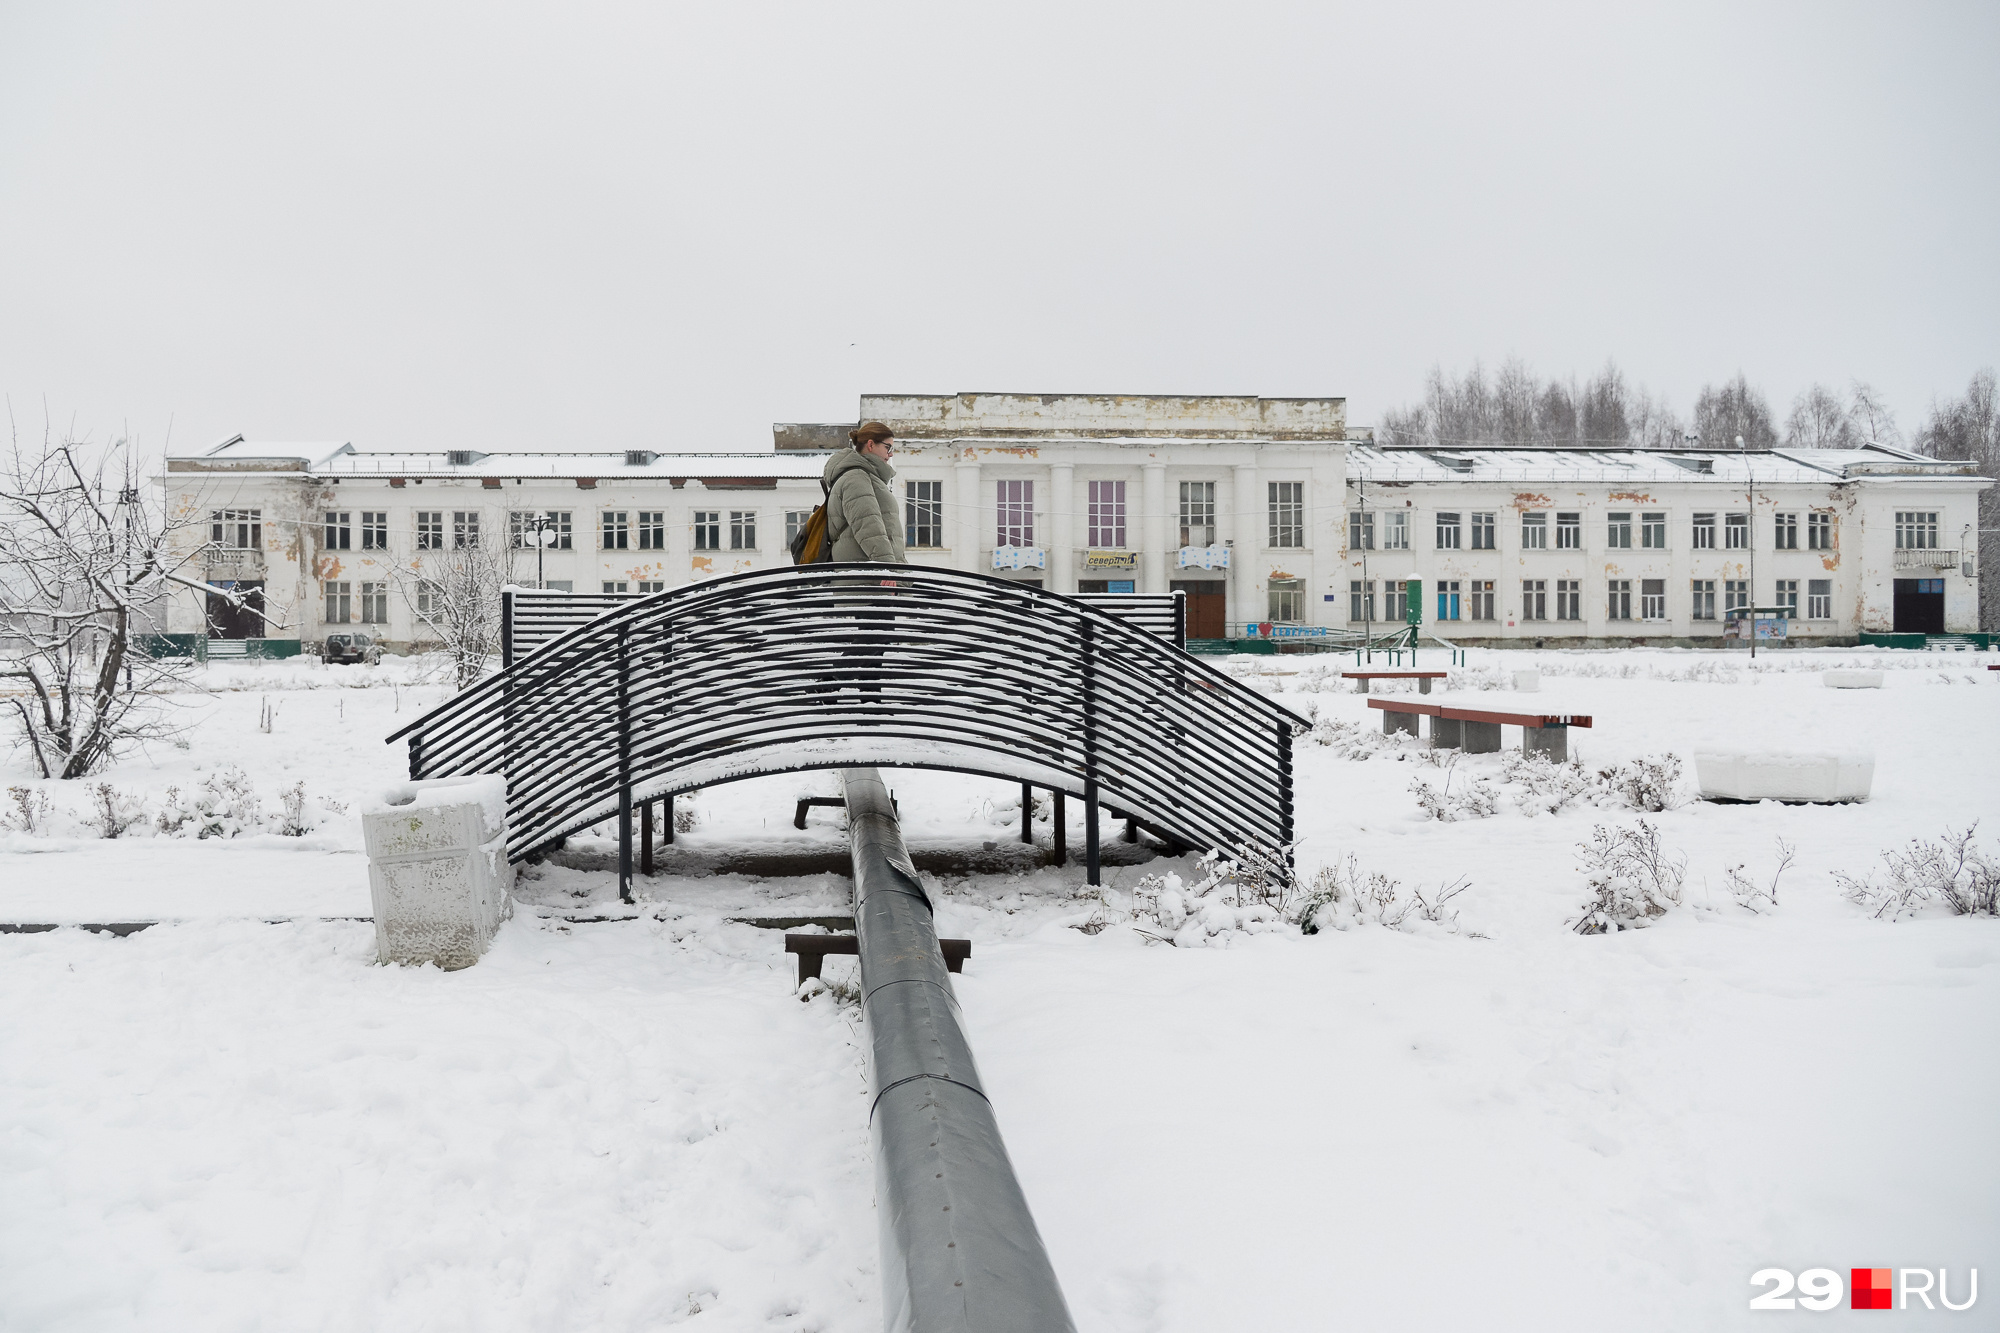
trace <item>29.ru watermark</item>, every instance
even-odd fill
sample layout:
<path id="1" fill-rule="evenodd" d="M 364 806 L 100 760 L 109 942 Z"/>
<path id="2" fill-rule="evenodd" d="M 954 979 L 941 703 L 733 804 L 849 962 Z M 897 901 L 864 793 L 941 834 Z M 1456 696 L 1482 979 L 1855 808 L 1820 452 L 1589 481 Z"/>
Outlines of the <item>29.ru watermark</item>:
<path id="1" fill-rule="evenodd" d="M 1921 1302 L 1923 1308 L 1961 1311 L 1971 1308 L 1977 1299 L 1977 1269 L 1970 1269 L 1964 1303 L 1953 1303 L 1948 1296 L 1948 1270 L 1869 1268 L 1852 1268 L 1845 1289 L 1839 1271 L 1823 1268 L 1808 1269 L 1796 1274 L 1781 1268 L 1765 1268 L 1751 1275 L 1751 1286 L 1763 1289 L 1749 1301 L 1750 1310 L 1795 1310 L 1827 1311 L 1838 1307 L 1846 1293 L 1852 1310 L 1911 1309 L 1913 1300 Z"/>

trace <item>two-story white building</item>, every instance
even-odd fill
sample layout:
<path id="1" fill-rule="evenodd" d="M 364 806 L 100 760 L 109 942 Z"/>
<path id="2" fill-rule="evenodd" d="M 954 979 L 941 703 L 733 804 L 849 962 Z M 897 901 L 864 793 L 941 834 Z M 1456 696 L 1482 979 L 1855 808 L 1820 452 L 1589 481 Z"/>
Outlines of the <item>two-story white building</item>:
<path id="1" fill-rule="evenodd" d="M 1785 607 L 1801 640 L 1850 643 L 1862 631 L 1948 632 L 1976 629 L 1977 478 L 1966 467 L 1893 451 L 1422 450 L 1381 448 L 1347 428 L 1343 398 L 963 394 L 863 396 L 858 419 L 882 419 L 896 431 L 910 560 L 995 574 L 1061 591 L 1187 592 L 1191 638 L 1225 638 L 1261 622 L 1360 630 L 1402 620 L 1411 580 L 1422 583 L 1424 624 L 1455 643 L 1717 642 L 1732 606 Z M 528 452 L 375 452 L 349 444 L 267 445 L 237 437 L 199 455 L 170 458 L 164 480 L 191 572 L 244 594 L 269 620 L 192 592 L 175 605 L 170 628 L 272 652 L 295 651 L 337 629 L 364 628 L 391 646 L 425 641 L 425 590 L 440 564 L 478 556 L 509 581 L 583 591 L 643 593 L 788 561 L 788 539 L 816 503 L 826 450 L 846 445 L 847 424 L 776 425 L 771 451 L 724 454 L 560 448 Z"/>

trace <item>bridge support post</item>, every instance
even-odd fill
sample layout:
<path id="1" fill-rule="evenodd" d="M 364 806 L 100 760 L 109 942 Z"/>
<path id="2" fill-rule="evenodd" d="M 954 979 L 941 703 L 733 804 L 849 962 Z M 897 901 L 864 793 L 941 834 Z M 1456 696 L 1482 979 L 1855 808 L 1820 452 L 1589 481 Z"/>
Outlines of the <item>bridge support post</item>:
<path id="1" fill-rule="evenodd" d="M 1099 825 L 1100 813 L 1097 785 L 1092 776 L 1086 780 L 1085 800 L 1085 819 L 1087 883 L 1094 886 L 1101 884 L 1100 837 Z"/>
<path id="2" fill-rule="evenodd" d="M 1021 787 L 1022 821 L 1021 830 L 1021 842 L 1031 845 L 1034 841 L 1032 828 L 1033 808 L 1033 788 L 1030 783 L 1022 782 Z"/>
<path id="3" fill-rule="evenodd" d="M 648 801 L 641 804 L 641 842 L 640 865 L 641 873 L 648 876 L 653 875 L 655 870 L 654 855 L 654 802 Z"/>
<path id="4" fill-rule="evenodd" d="M 670 794 L 660 799 L 662 825 L 662 842 L 667 845 L 672 845 L 675 840 L 675 796 Z"/>
<path id="5" fill-rule="evenodd" d="M 618 783 L 619 896 L 622 902 L 632 903 L 633 849 L 629 643 L 627 631 L 621 626 L 617 640 L 618 666 Z"/>
<path id="6" fill-rule="evenodd" d="M 1059 788 L 1052 791 L 1053 800 L 1052 821 L 1054 863 L 1059 867 L 1066 865 L 1066 792 Z"/>

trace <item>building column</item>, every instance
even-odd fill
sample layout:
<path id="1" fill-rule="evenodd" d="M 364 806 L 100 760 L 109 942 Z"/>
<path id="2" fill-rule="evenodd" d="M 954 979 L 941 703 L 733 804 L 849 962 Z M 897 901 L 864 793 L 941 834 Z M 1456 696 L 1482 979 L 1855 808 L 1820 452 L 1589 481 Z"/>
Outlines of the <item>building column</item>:
<path id="1" fill-rule="evenodd" d="M 953 517 L 953 545 L 957 555 L 957 567 L 966 572 L 990 572 L 981 568 L 980 557 L 984 527 L 982 521 L 980 463 L 975 459 L 961 458 L 956 465 L 957 494 Z"/>
<path id="2" fill-rule="evenodd" d="M 1144 466 L 1142 539 L 1143 547 L 1141 580 L 1137 590 L 1151 594 L 1166 594 L 1169 590 L 1169 562 L 1167 558 L 1168 525 L 1166 467 L 1165 463 L 1149 463 Z"/>
<path id="3" fill-rule="evenodd" d="M 1049 532 L 1046 547 L 1048 563 L 1046 588 L 1051 591 L 1067 595 L 1076 592 L 1074 557 L 1076 544 L 1074 531 L 1075 499 L 1074 466 L 1069 463 L 1051 464 L 1046 514 Z"/>
<path id="4" fill-rule="evenodd" d="M 1263 506 L 1257 466 L 1253 463 L 1235 466 L 1232 499 L 1233 537 L 1231 583 L 1232 602 L 1228 611 L 1229 619 L 1236 622 L 1262 621 L 1266 609 L 1258 595 L 1265 536 Z"/>

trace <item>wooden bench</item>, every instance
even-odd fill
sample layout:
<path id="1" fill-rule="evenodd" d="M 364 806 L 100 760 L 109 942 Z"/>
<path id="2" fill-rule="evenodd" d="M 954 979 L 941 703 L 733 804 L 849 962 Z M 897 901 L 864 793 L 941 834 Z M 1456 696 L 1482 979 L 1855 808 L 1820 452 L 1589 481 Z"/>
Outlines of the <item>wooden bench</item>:
<path id="1" fill-rule="evenodd" d="M 1501 726 L 1510 725 L 1523 727 L 1523 753 L 1540 753 L 1555 762 L 1567 762 L 1567 735 L 1570 727 L 1592 728 L 1592 716 L 1524 713 L 1477 709 L 1441 704 L 1425 704 L 1393 698 L 1370 698 L 1369 707 L 1384 710 L 1384 733 L 1404 732 L 1417 736 L 1420 716 L 1432 717 L 1432 748 L 1459 748 L 1468 753 L 1491 753 L 1502 748 Z"/>
<path id="2" fill-rule="evenodd" d="M 797 798 L 794 822 L 794 828 L 801 830 L 805 830 L 808 811 L 813 808 L 845 808 L 844 797 L 807 796 Z"/>
<path id="3" fill-rule="evenodd" d="M 824 957 L 829 954 L 858 955 L 858 937 L 854 935 L 786 933 L 785 938 L 785 952 L 798 955 L 798 985 L 810 978 L 819 978 Z M 939 942 L 948 970 L 958 974 L 971 951 L 971 941 L 962 939 L 941 939 Z"/>
<path id="4" fill-rule="evenodd" d="M 1369 681 L 1375 679 L 1414 679 L 1418 681 L 1418 691 L 1423 694 L 1430 694 L 1432 680 L 1446 679 L 1449 673 L 1441 671 L 1394 670 L 1378 671 L 1343 671 L 1340 678 L 1357 680 L 1356 693 L 1369 694 Z"/>

